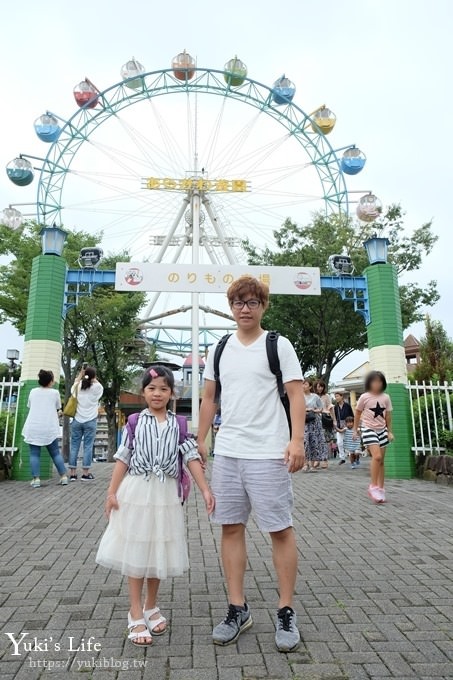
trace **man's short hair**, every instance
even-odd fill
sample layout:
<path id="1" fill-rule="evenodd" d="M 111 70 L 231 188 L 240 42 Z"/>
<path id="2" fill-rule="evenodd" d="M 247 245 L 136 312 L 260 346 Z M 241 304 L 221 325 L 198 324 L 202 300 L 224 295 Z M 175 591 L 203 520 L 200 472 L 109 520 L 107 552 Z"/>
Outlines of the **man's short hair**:
<path id="1" fill-rule="evenodd" d="M 234 300 L 241 299 L 248 295 L 250 295 L 259 300 L 265 309 L 269 304 L 269 288 L 266 284 L 251 276 L 247 275 L 243 275 L 231 283 L 227 291 L 227 296 L 230 306 Z"/>

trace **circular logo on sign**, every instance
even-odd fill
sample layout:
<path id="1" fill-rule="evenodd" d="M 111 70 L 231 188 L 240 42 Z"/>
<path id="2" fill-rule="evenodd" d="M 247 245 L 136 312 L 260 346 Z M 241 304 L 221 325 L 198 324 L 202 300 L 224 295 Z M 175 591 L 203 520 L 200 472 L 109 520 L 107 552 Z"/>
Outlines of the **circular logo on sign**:
<path id="1" fill-rule="evenodd" d="M 302 271 L 297 273 L 294 282 L 295 286 L 300 290 L 305 290 L 311 287 L 312 283 L 312 278 L 310 274 L 306 272 Z"/>
<path id="2" fill-rule="evenodd" d="M 143 280 L 143 275 L 140 269 L 132 267 L 127 270 L 125 274 L 124 278 L 127 284 L 133 286 L 139 285 Z"/>

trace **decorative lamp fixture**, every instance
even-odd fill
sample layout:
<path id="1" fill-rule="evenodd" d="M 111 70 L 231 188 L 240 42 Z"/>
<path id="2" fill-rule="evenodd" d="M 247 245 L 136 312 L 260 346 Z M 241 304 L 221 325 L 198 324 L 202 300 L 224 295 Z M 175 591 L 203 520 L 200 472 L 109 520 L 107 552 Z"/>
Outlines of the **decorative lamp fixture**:
<path id="1" fill-rule="evenodd" d="M 384 264 L 388 262 L 388 247 L 390 242 L 388 238 L 384 237 L 379 237 L 375 234 L 363 243 L 370 265 L 380 264 Z"/>
<path id="2" fill-rule="evenodd" d="M 18 350 L 16 349 L 8 349 L 6 355 L 8 363 L 8 370 L 11 376 L 13 374 L 17 367 L 17 363 L 19 359 L 20 354 Z"/>
<path id="3" fill-rule="evenodd" d="M 67 233 L 66 231 L 59 227 L 58 228 L 55 223 L 51 226 L 45 226 L 41 229 L 40 236 L 41 234 L 42 252 L 45 255 L 50 255 L 61 256 L 63 251 L 66 239 Z"/>
<path id="4" fill-rule="evenodd" d="M 86 247 L 81 249 L 78 261 L 79 266 L 83 269 L 96 269 L 99 265 L 101 261 L 103 256 L 103 252 L 102 248 L 98 247 Z"/>

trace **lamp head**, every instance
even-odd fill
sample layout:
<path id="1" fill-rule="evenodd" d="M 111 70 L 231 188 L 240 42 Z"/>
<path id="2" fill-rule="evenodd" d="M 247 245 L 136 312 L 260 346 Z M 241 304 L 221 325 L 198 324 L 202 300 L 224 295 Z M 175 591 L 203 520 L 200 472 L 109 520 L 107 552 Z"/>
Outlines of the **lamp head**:
<path id="1" fill-rule="evenodd" d="M 384 264 L 388 262 L 388 247 L 390 243 L 389 239 L 385 237 L 379 237 L 375 234 L 366 240 L 363 244 L 367 254 L 370 265 L 380 264 Z"/>
<path id="2" fill-rule="evenodd" d="M 17 361 L 19 358 L 20 354 L 18 350 L 16 349 L 8 349 L 7 352 L 6 356 L 9 361 Z"/>
<path id="3" fill-rule="evenodd" d="M 50 255 L 61 256 L 64 248 L 67 232 L 60 227 L 57 227 L 54 222 L 53 226 L 44 226 L 40 231 L 42 247 L 42 253 L 45 255 Z"/>

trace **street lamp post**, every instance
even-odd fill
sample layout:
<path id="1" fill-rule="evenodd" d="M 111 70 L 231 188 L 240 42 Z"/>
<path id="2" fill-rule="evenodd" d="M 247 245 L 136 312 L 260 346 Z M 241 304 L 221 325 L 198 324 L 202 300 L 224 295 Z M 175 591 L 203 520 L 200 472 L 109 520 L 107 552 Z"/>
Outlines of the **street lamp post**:
<path id="1" fill-rule="evenodd" d="M 412 478 L 415 473 L 415 462 L 412 450 L 412 437 L 409 393 L 407 389 L 407 368 L 404 347 L 400 299 L 396 267 L 388 262 L 388 239 L 375 235 L 367 240 L 364 244 L 371 265 L 364 271 L 367 278 L 371 321 L 367 328 L 369 354 L 371 369 L 380 370 L 385 374 L 388 384 L 387 391 L 393 403 L 393 431 L 395 438 L 386 455 L 386 475 L 391 478 Z"/>
<path id="2" fill-rule="evenodd" d="M 54 225 L 42 227 L 41 236 L 42 254 L 34 258 L 32 265 L 21 376 L 21 388 L 16 415 L 16 432 L 20 435 L 28 411 L 27 406 L 30 390 L 37 385 L 37 374 L 41 368 L 53 371 L 57 385 L 60 376 L 63 330 L 63 308 L 66 272 L 67 266 L 62 254 L 66 238 L 66 231 Z M 30 479 L 31 475 L 28 445 L 20 438 L 17 451 L 13 457 L 12 475 L 14 479 Z M 41 478 L 46 479 L 51 476 L 52 466 L 50 458 L 45 456 L 41 464 Z"/>

